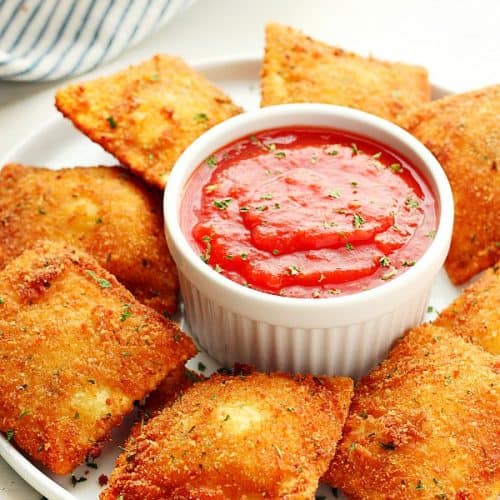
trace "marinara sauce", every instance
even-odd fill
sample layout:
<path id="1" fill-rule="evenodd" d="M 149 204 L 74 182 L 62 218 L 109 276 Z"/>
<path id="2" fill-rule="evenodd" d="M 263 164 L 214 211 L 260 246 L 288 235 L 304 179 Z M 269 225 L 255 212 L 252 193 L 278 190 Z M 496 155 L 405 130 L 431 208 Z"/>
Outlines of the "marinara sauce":
<path id="1" fill-rule="evenodd" d="M 316 298 L 352 293 L 374 287 L 394 278 L 415 264 L 430 244 L 437 225 L 436 202 L 424 179 L 409 162 L 386 146 L 360 136 L 332 129 L 293 127 L 265 131 L 239 140 L 221 149 L 208 158 L 195 170 L 186 187 L 181 208 L 181 227 L 191 245 L 207 265 L 233 281 L 264 292 L 286 296 Z"/>

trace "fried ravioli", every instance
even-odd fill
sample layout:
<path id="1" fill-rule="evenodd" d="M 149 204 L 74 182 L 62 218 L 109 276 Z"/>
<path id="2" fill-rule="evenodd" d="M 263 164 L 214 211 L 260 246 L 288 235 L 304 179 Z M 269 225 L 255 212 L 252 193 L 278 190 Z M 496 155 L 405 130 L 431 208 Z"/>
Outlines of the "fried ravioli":
<path id="1" fill-rule="evenodd" d="M 443 326 L 467 339 L 479 344 L 485 349 L 493 354 L 500 355 L 500 262 L 486 271 L 480 279 L 469 287 L 449 306 L 442 312 L 434 322 L 435 325 Z"/>
<path id="2" fill-rule="evenodd" d="M 163 220 L 159 193 L 131 175 L 123 168 L 96 167 L 53 170 L 11 164 L 4 167 L 0 172 L 0 268 L 39 239 L 64 240 L 83 249 L 95 257 L 100 264 L 113 274 L 142 302 L 162 312 L 173 313 L 176 308 L 178 285 L 176 269 L 167 247 L 163 233 Z"/>
<path id="3" fill-rule="evenodd" d="M 498 410 L 498 390 L 500 359 L 444 329 L 431 325 L 424 325 L 409 332 L 376 369 L 362 380 L 355 393 L 342 438 L 326 478 L 329 483 L 343 489 L 348 497 L 354 499 L 408 499 L 412 498 L 467 499 L 495 499 L 500 487 L 500 414 Z"/>
<path id="4" fill-rule="evenodd" d="M 427 146 L 440 162 L 448 177 L 454 194 L 455 220 L 451 246 L 445 265 L 451 280 L 456 284 L 463 283 L 480 271 L 495 264 L 500 258 L 500 224 L 498 215 L 500 211 L 500 85 L 467 93 L 450 96 L 435 101 L 401 117 L 400 124 Z"/>
<path id="5" fill-rule="evenodd" d="M 431 92 L 427 72 L 424 68 L 398 63 L 385 62 L 371 58 L 365 58 L 313 39 L 292 28 L 276 24 L 269 24 L 266 28 L 266 43 L 264 60 L 261 75 L 262 106 L 277 104 L 300 102 L 312 102 L 333 104 L 355 108 L 392 120 L 402 111 L 429 101 Z"/>
<path id="6" fill-rule="evenodd" d="M 202 75 L 192 69 L 179 58 L 166 55 L 157 55 L 151 59 L 110 76 L 70 86 L 56 93 L 56 107 L 79 129 L 91 139 L 113 155 L 124 165 L 156 187 L 163 188 L 175 161 L 191 142 L 205 131 L 216 124 L 243 111 Z"/>
<path id="7" fill-rule="evenodd" d="M 107 488 L 101 495 L 102 500 L 125 498 L 129 499 L 202 498 L 311 498 L 316 490 L 320 476 L 327 468 L 336 447 L 352 394 L 352 381 L 347 378 L 325 378 L 254 373 L 247 376 L 214 375 L 206 381 L 194 384 L 176 402 L 146 424 L 141 435 L 127 443 L 125 452 L 120 456 Z"/>
<path id="8" fill-rule="evenodd" d="M 165 376 L 177 369 L 197 352 L 193 344 L 175 325 L 153 310 L 141 304 L 110 274 L 98 265 L 93 258 L 61 243 L 41 241 L 12 261 L 0 273 L 0 429 L 24 451 L 56 473 L 65 474 L 70 472 L 90 454 L 94 455 L 111 431 L 133 407 L 134 400 L 140 400 L 157 386 Z"/>

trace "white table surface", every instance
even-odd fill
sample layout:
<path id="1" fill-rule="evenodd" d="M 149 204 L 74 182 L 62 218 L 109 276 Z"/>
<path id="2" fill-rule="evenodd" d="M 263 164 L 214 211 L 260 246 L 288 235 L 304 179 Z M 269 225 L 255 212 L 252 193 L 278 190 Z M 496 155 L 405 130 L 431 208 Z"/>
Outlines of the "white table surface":
<path id="1" fill-rule="evenodd" d="M 178 54 L 192 62 L 214 58 L 247 55 L 261 55 L 263 48 L 263 27 L 267 21 L 277 21 L 297 27 L 317 38 L 362 54 L 423 65 L 429 70 L 431 79 L 434 83 L 454 91 L 465 91 L 500 82 L 500 0 L 494 0 L 269 0 L 198 0 L 195 4 L 175 18 L 172 23 L 105 66 L 97 69 L 92 73 L 107 72 L 147 58 L 158 52 Z M 37 84 L 0 82 L 0 159 L 10 148 L 57 113 L 52 105 L 54 90 L 64 82 Z M 39 499 L 40 495 L 32 489 L 0 458 L 0 500 L 24 500 Z"/>

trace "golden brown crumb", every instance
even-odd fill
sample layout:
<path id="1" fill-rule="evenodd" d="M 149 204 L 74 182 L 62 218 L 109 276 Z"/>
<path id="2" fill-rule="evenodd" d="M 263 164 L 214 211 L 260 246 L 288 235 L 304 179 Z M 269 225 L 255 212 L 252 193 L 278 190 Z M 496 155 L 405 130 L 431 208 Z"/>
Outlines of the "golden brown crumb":
<path id="1" fill-rule="evenodd" d="M 216 375 L 187 389 L 173 404 L 145 425 L 142 434 L 128 441 L 125 452 L 120 456 L 107 488 L 101 495 L 102 500 L 119 499 L 121 494 L 125 499 L 201 498 L 311 498 L 316 490 L 320 476 L 327 468 L 335 449 L 352 394 L 352 383 L 351 379 L 254 373 L 247 376 Z"/>
<path id="2" fill-rule="evenodd" d="M 449 306 L 439 316 L 433 324 L 445 327 L 467 339 L 479 344 L 488 351 L 494 354 L 500 355 L 500 262 L 493 267 L 486 271 L 480 279 L 469 287 Z"/>
<path id="3" fill-rule="evenodd" d="M 114 277 L 101 267 L 88 255 L 59 243 L 41 241 L 12 261 L 0 273 L 0 429 L 24 451 L 56 473 L 66 474 L 83 461 L 88 453 L 94 455 L 99 446 L 132 408 L 134 400 L 140 400 L 157 386 L 164 377 L 184 364 L 196 351 L 192 341 L 182 333 L 176 325 L 137 301 Z"/>
<path id="4" fill-rule="evenodd" d="M 328 483 L 342 488 L 350 499 L 411 499 L 415 498 L 462 499 L 495 499 L 500 487 L 500 421 L 498 388 L 500 359 L 444 329 L 433 325 L 424 325 L 409 332 L 376 369 L 362 380 L 355 394 L 337 453 L 326 477 Z"/>
<path id="5" fill-rule="evenodd" d="M 463 283 L 480 271 L 495 264 L 500 258 L 500 225 L 498 217 L 500 210 L 500 85 L 498 85 L 467 93 L 445 97 L 408 113 L 400 119 L 400 124 L 427 146 L 441 164 L 449 179 L 454 194 L 455 219 L 451 247 L 445 265 L 451 280 L 456 284 Z"/>
<path id="6" fill-rule="evenodd" d="M 365 58 L 313 39 L 290 27 L 277 24 L 269 24 L 266 28 L 266 42 L 265 53 L 261 76 L 262 106 L 277 104 L 300 102 L 311 102 L 335 104 L 363 110 L 393 121 L 401 111 L 430 101 L 430 87 L 426 70 L 420 67 L 382 61 L 372 58 Z"/>
<path id="7" fill-rule="evenodd" d="M 105 268 L 114 275 L 142 302 L 162 312 L 173 313 L 176 308 L 178 285 L 176 269 L 165 242 L 160 194 L 122 168 L 96 167 L 53 170 L 10 164 L 0 170 L 0 269 L 9 261 L 39 239 L 63 240 L 79 247 L 91 254 Z"/>
<path id="8" fill-rule="evenodd" d="M 205 131 L 220 122 L 243 111 L 202 75 L 192 69 L 179 58 L 166 55 L 156 55 L 152 59 L 104 78 L 72 85 L 56 93 L 56 106 L 79 129 L 113 155 L 124 165 L 153 185 L 160 188 L 164 187 L 174 163 L 187 146 Z"/>

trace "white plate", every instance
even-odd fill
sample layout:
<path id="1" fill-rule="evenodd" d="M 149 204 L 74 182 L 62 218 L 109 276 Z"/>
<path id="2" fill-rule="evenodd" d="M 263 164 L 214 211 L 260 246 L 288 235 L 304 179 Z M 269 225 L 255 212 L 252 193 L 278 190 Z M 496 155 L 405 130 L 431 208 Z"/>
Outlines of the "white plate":
<path id="1" fill-rule="evenodd" d="M 29 459 L 0 434 L 0 454 L 18 474 L 43 495 L 53 500 L 96 500 L 102 488 L 98 484 L 98 478 L 101 474 L 110 475 L 116 458 L 120 452 L 119 448 L 126 436 L 132 419 L 128 418 L 113 435 L 113 441 L 106 445 L 101 456 L 97 459 L 98 469 L 94 470 L 82 465 L 74 471 L 75 478 L 86 477 L 86 481 L 73 486 L 71 480 L 71 475 L 61 476 L 50 473 L 47 469 Z M 68 120 L 59 117 L 50 121 L 30 136 L 20 145 L 7 154 L 0 165 L 15 161 L 20 163 L 58 168 L 64 166 L 89 165 L 112 165 L 118 162 L 101 148 L 76 130 Z M 195 66 L 247 110 L 259 107 L 259 75 L 261 60 L 254 58 L 247 59 L 228 59 L 199 64 Z M 435 310 L 427 314 L 426 319 L 433 319 L 436 313 L 450 303 L 461 290 L 451 284 L 445 272 L 441 270 L 434 285 L 430 303 Z M 204 373 L 211 373 L 219 366 L 205 354 L 201 353 L 187 365 L 196 370 L 200 360 L 207 368 Z M 329 487 L 321 486 L 316 495 L 331 499 L 335 498 Z M 447 94 L 446 90 L 433 86 L 433 98 Z M 183 327 L 182 312 L 179 318 Z"/>

